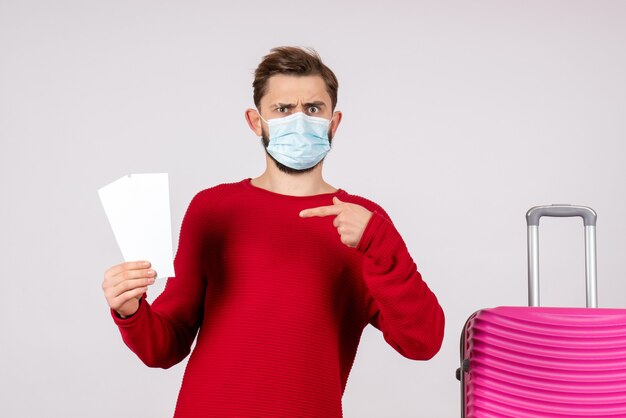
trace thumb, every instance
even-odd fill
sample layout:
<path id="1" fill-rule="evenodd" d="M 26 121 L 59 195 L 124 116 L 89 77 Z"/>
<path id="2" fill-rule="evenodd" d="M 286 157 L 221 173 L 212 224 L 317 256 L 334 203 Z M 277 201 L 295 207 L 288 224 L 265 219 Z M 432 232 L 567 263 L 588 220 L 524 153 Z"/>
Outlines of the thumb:
<path id="1" fill-rule="evenodd" d="M 337 205 L 340 204 L 345 203 L 339 199 L 339 198 L 335 196 L 334 198 L 333 196 L 333 204 Z"/>

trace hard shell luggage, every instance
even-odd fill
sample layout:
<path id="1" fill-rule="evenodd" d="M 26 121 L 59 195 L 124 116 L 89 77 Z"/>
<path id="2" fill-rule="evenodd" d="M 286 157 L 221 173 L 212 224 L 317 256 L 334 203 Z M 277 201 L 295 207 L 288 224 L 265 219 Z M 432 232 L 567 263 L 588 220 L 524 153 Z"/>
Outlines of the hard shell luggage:
<path id="1" fill-rule="evenodd" d="M 581 417 L 609 418 L 626 417 L 626 309 L 597 309 L 596 260 L 595 233 L 596 213 L 588 207 L 565 205 L 532 207 L 526 215 L 528 227 L 529 307 L 499 307 L 480 310 L 469 317 L 461 334 L 461 366 L 457 371 L 457 378 L 461 381 L 462 395 L 462 418 L 548 418 Z M 538 228 L 541 216 L 571 217 L 580 216 L 584 220 L 587 296 L 587 308 L 539 307 Z"/>

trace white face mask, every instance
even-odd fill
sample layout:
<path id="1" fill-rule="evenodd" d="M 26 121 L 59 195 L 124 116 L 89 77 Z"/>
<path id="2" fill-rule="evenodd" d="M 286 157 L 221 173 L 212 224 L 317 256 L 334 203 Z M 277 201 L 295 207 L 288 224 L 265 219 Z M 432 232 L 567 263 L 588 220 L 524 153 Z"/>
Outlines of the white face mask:
<path id="1" fill-rule="evenodd" d="M 299 112 L 285 117 L 267 120 L 260 118 L 268 124 L 269 130 L 269 144 L 266 150 L 273 158 L 284 165 L 293 169 L 300 170 L 311 168 L 320 162 L 326 155 L 330 149 L 330 143 L 328 137 L 328 132 L 331 120 L 309 116 L 301 112 Z"/>

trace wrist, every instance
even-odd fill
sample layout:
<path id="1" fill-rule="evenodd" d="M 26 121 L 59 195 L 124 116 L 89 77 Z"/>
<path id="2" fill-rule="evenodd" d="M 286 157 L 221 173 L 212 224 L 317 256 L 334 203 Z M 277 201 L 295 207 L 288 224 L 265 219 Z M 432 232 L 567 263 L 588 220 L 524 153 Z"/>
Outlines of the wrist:
<path id="1" fill-rule="evenodd" d="M 138 312 L 141 302 L 141 298 L 132 302 L 127 302 L 127 305 L 132 305 L 130 306 L 123 306 L 123 309 L 117 310 L 112 310 L 115 316 L 121 319 L 127 319 L 133 316 Z"/>

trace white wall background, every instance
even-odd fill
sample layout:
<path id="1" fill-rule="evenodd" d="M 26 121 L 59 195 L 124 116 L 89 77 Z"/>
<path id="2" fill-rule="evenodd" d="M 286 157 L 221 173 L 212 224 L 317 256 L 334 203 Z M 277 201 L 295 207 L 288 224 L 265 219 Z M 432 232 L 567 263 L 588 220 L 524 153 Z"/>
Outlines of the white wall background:
<path id="1" fill-rule="evenodd" d="M 256 176 L 263 170 L 264 157 L 258 139 L 247 129 L 242 112 L 252 104 L 252 72 L 263 55 L 276 45 L 314 46 L 340 79 L 339 106 L 345 117 L 325 166 L 328 181 L 355 194 L 365 195 L 388 209 L 426 280 L 439 297 L 448 317 L 444 347 L 433 361 L 420 363 L 404 359 L 389 347 L 375 328 L 367 328 L 344 398 L 345 417 L 459 417 L 459 389 L 453 373 L 458 364 L 459 333 L 467 316 L 480 307 L 526 304 L 525 212 L 532 205 L 563 202 L 590 205 L 599 212 L 598 235 L 600 305 L 626 308 L 626 17 L 626 1 L 368 1 L 158 1 L 0 0 L 0 417 L 170 417 L 173 411 L 184 364 L 167 371 L 147 369 L 123 344 L 109 316 L 100 285 L 105 268 L 122 260 L 95 190 L 129 172 L 170 172 L 175 238 L 188 202 L 197 191 L 218 183 Z M 578 220 L 542 221 L 542 291 L 546 305 L 584 304 L 582 223 Z"/>

